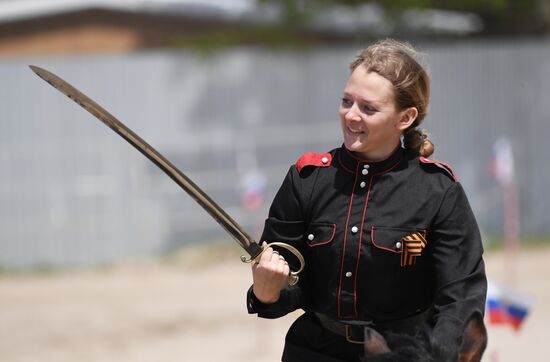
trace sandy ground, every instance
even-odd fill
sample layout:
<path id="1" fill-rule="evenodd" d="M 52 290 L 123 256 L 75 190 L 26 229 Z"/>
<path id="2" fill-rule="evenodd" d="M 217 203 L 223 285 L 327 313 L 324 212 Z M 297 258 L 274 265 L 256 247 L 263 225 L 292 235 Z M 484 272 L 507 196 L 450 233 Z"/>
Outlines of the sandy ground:
<path id="1" fill-rule="evenodd" d="M 99 270 L 85 270 L 39 275 L 0 275 L 0 361 L 20 362 L 51 361 L 167 361 L 279 361 L 285 332 L 299 312 L 277 320 L 262 320 L 247 314 L 245 307 L 245 293 L 250 282 L 249 267 L 239 262 L 238 258 L 220 258 L 200 267 L 199 256 L 194 258 L 183 258 L 176 263 L 143 262 L 131 263 Z M 516 263 L 516 289 L 530 295 L 536 303 L 522 330 L 515 332 L 506 327 L 489 327 L 490 343 L 484 361 L 496 362 L 515 361 L 550 361 L 546 344 L 550 335 L 550 247 L 523 252 Z M 513 265 L 500 253 L 493 253 L 486 256 L 489 279 L 501 282 L 512 281 Z"/>

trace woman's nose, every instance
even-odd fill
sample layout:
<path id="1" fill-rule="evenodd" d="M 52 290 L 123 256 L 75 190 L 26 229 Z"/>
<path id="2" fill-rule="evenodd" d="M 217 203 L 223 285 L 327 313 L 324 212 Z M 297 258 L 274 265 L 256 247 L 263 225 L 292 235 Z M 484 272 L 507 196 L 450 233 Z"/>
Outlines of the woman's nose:
<path id="1" fill-rule="evenodd" d="M 358 112 L 357 111 L 356 105 L 353 105 L 353 106 L 349 108 L 345 115 L 346 119 L 352 121 L 360 121 L 361 119 Z"/>

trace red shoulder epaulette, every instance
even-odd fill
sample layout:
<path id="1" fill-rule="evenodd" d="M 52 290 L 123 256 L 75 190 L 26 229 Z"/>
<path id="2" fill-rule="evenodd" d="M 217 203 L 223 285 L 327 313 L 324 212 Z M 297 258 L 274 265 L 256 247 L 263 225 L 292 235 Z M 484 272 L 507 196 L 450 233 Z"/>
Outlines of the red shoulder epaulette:
<path id="1" fill-rule="evenodd" d="M 312 153 L 306 153 L 300 157 L 296 163 L 296 167 L 299 173 L 304 167 L 308 166 L 327 167 L 331 165 L 332 159 L 332 155 L 328 153 L 324 154 Z"/>
<path id="2" fill-rule="evenodd" d="M 458 182 L 458 179 L 450 166 L 444 163 L 434 160 L 430 160 L 426 158 L 421 156 L 422 157 L 419 157 L 420 162 L 424 164 L 429 164 L 434 165 L 445 171 L 446 173 L 450 175 L 452 179 L 456 182 Z"/>

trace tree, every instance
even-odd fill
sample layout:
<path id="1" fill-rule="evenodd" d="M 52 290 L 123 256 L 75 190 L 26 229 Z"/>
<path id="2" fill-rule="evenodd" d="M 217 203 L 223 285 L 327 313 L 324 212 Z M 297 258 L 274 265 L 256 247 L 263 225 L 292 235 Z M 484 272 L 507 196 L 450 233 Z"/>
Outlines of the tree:
<path id="1" fill-rule="evenodd" d="M 449 10 L 476 14 L 481 19 L 483 26 L 480 35 L 507 35 L 542 34 L 550 32 L 550 0 L 397 0 L 393 1 L 375 0 L 368 1 L 364 0 L 256 0 L 261 4 L 270 4 L 278 7 L 281 11 L 283 24 L 292 28 L 303 28 L 320 12 L 337 6 L 356 7 L 367 4 L 375 4 L 384 9 L 385 13 L 391 21 L 399 22 L 399 14 L 408 9 L 428 9 Z"/>

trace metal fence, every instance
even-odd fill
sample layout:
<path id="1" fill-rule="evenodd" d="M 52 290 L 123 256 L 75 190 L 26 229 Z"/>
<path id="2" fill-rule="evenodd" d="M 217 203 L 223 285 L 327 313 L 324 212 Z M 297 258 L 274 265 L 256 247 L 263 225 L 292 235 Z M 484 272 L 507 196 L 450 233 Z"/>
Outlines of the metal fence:
<path id="1" fill-rule="evenodd" d="M 257 235 L 269 203 L 289 166 L 304 152 L 324 152 L 341 144 L 337 112 L 338 102 L 348 73 L 347 66 L 359 47 L 318 47 L 301 52 L 238 47 L 206 58 L 186 51 L 161 51 L 116 55 L 0 59 L 0 267 L 20 269 L 106 263 L 122 258 L 167 253 L 186 244 L 230 239 L 216 223 L 185 194 L 147 160 L 110 130 L 34 75 L 26 65 L 34 64 L 53 71 L 96 100 L 175 163 L 253 234 Z M 546 190 L 550 189 L 550 169 L 546 149 L 546 128 L 550 120 L 547 105 L 550 98 L 550 39 L 512 40 L 417 44 L 426 53 L 433 84 L 430 114 L 424 125 L 432 134 L 437 146 L 434 158 L 450 163 L 466 189 L 484 235 L 502 233 L 501 193 L 487 171 L 494 141 L 502 136 L 510 138 L 514 151 L 520 203 L 522 235 L 550 235 Z M 266 178 L 265 203 L 259 209 L 247 210 L 241 202 L 247 179 L 256 172 Z"/>

